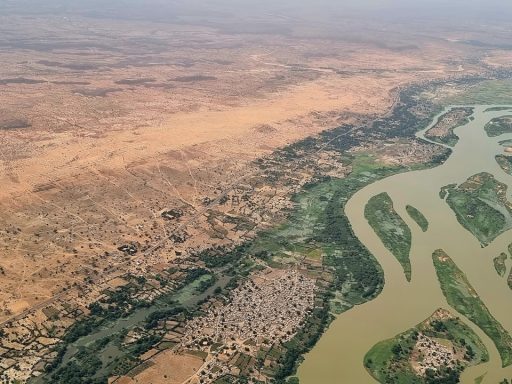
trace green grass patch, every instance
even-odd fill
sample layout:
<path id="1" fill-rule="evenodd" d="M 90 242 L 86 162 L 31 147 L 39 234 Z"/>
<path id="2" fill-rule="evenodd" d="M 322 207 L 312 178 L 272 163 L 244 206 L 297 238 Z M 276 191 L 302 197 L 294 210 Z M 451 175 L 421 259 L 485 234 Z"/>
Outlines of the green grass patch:
<path id="1" fill-rule="evenodd" d="M 411 233 L 408 226 L 396 212 L 393 207 L 393 202 L 387 193 L 382 193 L 371 198 L 368 202 L 365 208 L 365 217 L 370 225 L 380 238 L 385 246 L 396 258 L 402 266 L 407 280 L 411 281 L 411 266 L 409 257 L 411 245 Z"/>
<path id="2" fill-rule="evenodd" d="M 507 174 L 512 175 L 512 156 L 498 155 L 495 158 L 497 162 L 500 166 Z"/>
<path id="3" fill-rule="evenodd" d="M 504 116 L 492 119 L 484 128 L 486 132 L 489 137 L 494 137 L 499 136 L 506 133 L 512 133 L 512 116 Z"/>
<path id="4" fill-rule="evenodd" d="M 501 357 L 503 367 L 509 366 L 512 362 L 512 338 L 499 322 L 494 318 L 468 281 L 466 276 L 443 250 L 438 250 L 433 253 L 433 260 L 436 271 L 443 293 L 447 300 L 448 304 L 472 321 L 478 326 L 492 339 L 498 350 Z"/>
<path id="5" fill-rule="evenodd" d="M 423 232 L 427 232 L 429 224 L 427 219 L 426 218 L 419 210 L 414 207 L 410 205 L 406 205 L 406 210 L 410 217 L 416 222 Z"/>
<path id="6" fill-rule="evenodd" d="M 381 383 L 398 383 L 402 384 L 417 383 L 456 383 L 462 371 L 467 367 L 488 361 L 489 357 L 485 346 L 478 336 L 465 324 L 446 310 L 439 309 L 430 317 L 416 326 L 390 339 L 378 343 L 367 353 L 364 359 L 364 365 L 372 376 Z M 429 349 L 438 353 L 445 348 L 454 353 L 450 360 L 438 366 L 432 367 L 436 373 L 431 376 L 423 376 L 413 369 L 413 365 L 424 361 L 426 350 L 423 345 L 427 343 L 431 345 Z"/>
<path id="7" fill-rule="evenodd" d="M 486 246 L 502 233 L 512 227 L 512 206 L 506 197 L 507 186 L 499 182 L 489 173 L 481 173 L 471 177 L 464 183 L 456 187 L 447 187 L 448 196 L 446 200 L 449 205 L 456 214 L 458 221 L 480 241 L 482 245 Z"/>
<path id="8" fill-rule="evenodd" d="M 499 276 L 502 277 L 505 275 L 506 271 L 506 266 L 507 254 L 503 252 L 501 254 L 497 256 L 493 259 L 493 263 L 496 271 Z"/>
<path id="9" fill-rule="evenodd" d="M 215 381 L 214 384 L 232 384 L 236 382 L 236 378 L 228 375 L 220 378 Z"/>
<path id="10" fill-rule="evenodd" d="M 210 282 L 213 276 L 209 274 L 205 274 L 200 276 L 189 284 L 180 290 L 174 295 L 172 299 L 182 304 L 187 304 L 191 300 L 197 297 L 198 293 L 201 292 L 201 288 L 202 284 L 206 284 Z"/>
<path id="11" fill-rule="evenodd" d="M 307 259 L 318 261 L 321 261 L 323 253 L 321 248 L 315 248 L 305 252 L 305 255 Z"/>
<path id="12" fill-rule="evenodd" d="M 491 105 L 507 105 L 512 104 L 512 80 L 491 80 L 489 81 L 478 82 L 477 84 L 470 86 L 462 93 L 444 98 L 441 103 L 445 105 L 456 104 Z"/>

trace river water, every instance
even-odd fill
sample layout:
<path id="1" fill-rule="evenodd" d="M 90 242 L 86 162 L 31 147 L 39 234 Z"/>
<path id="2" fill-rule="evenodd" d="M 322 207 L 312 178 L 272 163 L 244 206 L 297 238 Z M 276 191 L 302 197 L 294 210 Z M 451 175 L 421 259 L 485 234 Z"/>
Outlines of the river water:
<path id="1" fill-rule="evenodd" d="M 507 231 L 494 240 L 489 246 L 482 248 L 478 240 L 459 224 L 448 204 L 439 197 L 439 191 L 444 185 L 463 182 L 471 176 L 481 172 L 491 173 L 499 181 L 508 185 L 509 199 L 512 188 L 512 178 L 499 167 L 494 156 L 504 152 L 498 141 L 512 138 L 510 134 L 489 139 L 484 130 L 485 124 L 493 118 L 509 114 L 506 110 L 485 112 L 491 105 L 474 107 L 474 120 L 454 131 L 460 139 L 448 160 L 442 165 L 432 169 L 408 172 L 388 177 L 367 186 L 359 191 L 348 201 L 345 210 L 356 235 L 376 257 L 384 270 L 386 283 L 382 293 L 373 301 L 356 307 L 338 316 L 300 366 L 298 372 L 301 384 L 363 384 L 376 382 L 367 372 L 363 365 L 364 355 L 378 342 L 392 337 L 414 326 L 430 316 L 436 309 L 442 307 L 461 317 L 482 338 L 490 353 L 490 362 L 466 370 L 460 379 L 462 383 L 473 384 L 475 378 L 487 372 L 483 383 L 496 384 L 505 378 L 512 378 L 512 366 L 503 369 L 497 350 L 491 340 L 476 326 L 448 305 L 441 291 L 432 260 L 432 251 L 442 248 L 466 274 L 468 279 L 492 314 L 508 331 L 512 333 L 512 292 L 506 284 L 506 278 L 499 278 L 494 268 L 492 259 L 507 248 L 512 241 L 512 230 Z M 408 283 L 398 262 L 383 245 L 364 217 L 364 208 L 369 199 L 382 192 L 388 192 L 394 203 L 394 207 L 411 229 L 412 235 L 411 259 L 412 269 L 412 281 Z M 422 212 L 429 221 L 429 230 L 424 233 L 408 215 L 405 208 L 408 203 Z M 423 138 L 428 127 L 417 135 Z M 432 123 L 448 110 L 447 107 Z"/>

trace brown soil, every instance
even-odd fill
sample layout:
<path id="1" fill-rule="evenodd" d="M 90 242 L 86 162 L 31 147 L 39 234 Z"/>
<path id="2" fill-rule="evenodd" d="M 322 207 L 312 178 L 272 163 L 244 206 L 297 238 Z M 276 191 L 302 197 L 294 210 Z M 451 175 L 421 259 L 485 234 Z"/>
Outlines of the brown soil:
<path id="1" fill-rule="evenodd" d="M 121 384 L 180 384 L 193 375 L 202 366 L 203 362 L 200 358 L 188 355 L 178 355 L 171 351 L 165 351 L 150 360 L 154 364 L 137 375 L 129 379 L 125 377 L 121 380 L 115 382 Z"/>
<path id="2" fill-rule="evenodd" d="M 201 203 L 205 197 L 214 199 L 248 173 L 247 163 L 291 142 L 342 124 L 356 122 L 363 116 L 384 115 L 394 104 L 398 89 L 411 83 L 476 74 L 486 69 L 475 58 L 476 48 L 443 40 L 417 37 L 417 49 L 397 49 L 371 42 L 334 39 L 322 33 L 313 38 L 300 26 L 298 35 L 281 34 L 228 32 L 195 23 L 156 23 L 141 21 L 118 21 L 70 16 L 68 23 L 50 15 L 44 18 L 17 15 L 2 18 L 0 33 L 8 32 L 14 48 L 2 51 L 0 74 L 0 121 L 8 121 L 10 129 L 0 130 L 0 249 L 2 253 L 0 287 L 0 320 L 4 320 L 90 278 L 105 279 L 123 269 L 142 269 L 140 265 L 127 266 L 127 258 L 116 254 L 118 246 L 129 243 L 150 246 L 169 234 L 169 226 L 159 215 L 164 209 L 183 208 L 187 217 L 202 218 Z M 191 235 L 191 246 L 203 246 L 212 233 L 196 229 Z M 157 252 L 147 263 L 164 262 L 174 257 L 173 248 Z M 470 54 L 473 60 L 462 69 L 453 63 L 464 62 Z M 88 30 L 109 31 L 91 37 Z M 25 45 L 37 38 L 37 49 Z"/>

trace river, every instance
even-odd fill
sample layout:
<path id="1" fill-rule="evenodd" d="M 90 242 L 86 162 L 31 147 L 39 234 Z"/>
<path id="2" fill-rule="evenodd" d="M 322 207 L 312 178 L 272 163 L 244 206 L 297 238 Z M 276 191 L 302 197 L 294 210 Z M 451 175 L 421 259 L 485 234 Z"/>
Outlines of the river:
<path id="1" fill-rule="evenodd" d="M 466 274 L 468 279 L 492 314 L 508 331 L 512 332 L 511 292 L 506 283 L 506 278 L 499 278 L 494 268 L 492 259 L 505 250 L 512 241 L 512 230 L 505 232 L 484 249 L 474 236 L 460 225 L 447 203 L 439 197 L 439 191 L 444 185 L 463 182 L 471 176 L 481 172 L 491 173 L 499 181 L 508 185 L 508 198 L 512 189 L 512 178 L 501 169 L 495 160 L 495 155 L 504 153 L 499 141 L 512 138 L 511 133 L 490 139 L 484 131 L 485 124 L 493 118 L 509 114 L 506 110 L 485 112 L 491 105 L 474 107 L 473 121 L 454 130 L 460 139 L 448 160 L 443 165 L 430 169 L 410 172 L 394 175 L 369 185 L 357 192 L 347 203 L 345 211 L 357 236 L 375 256 L 384 269 L 386 283 L 381 294 L 371 302 L 355 307 L 337 317 L 316 345 L 306 356 L 298 371 L 298 376 L 301 384 L 361 384 L 376 382 L 367 372 L 363 365 L 363 357 L 377 342 L 391 338 L 425 320 L 438 308 L 445 308 L 458 315 L 482 338 L 490 354 L 490 362 L 466 370 L 460 379 L 462 383 L 473 384 L 475 378 L 487 372 L 483 383 L 496 384 L 505 378 L 512 378 L 512 366 L 503 369 L 497 350 L 491 340 L 476 326 L 448 305 L 441 291 L 432 260 L 432 251 L 442 248 Z M 364 217 L 364 208 L 369 199 L 382 192 L 388 192 L 394 203 L 394 207 L 411 229 L 413 239 L 411 249 L 412 281 L 408 283 L 398 262 L 383 245 Z M 405 211 L 407 203 L 419 209 L 429 221 L 429 229 L 424 233 Z M 428 127 L 416 135 L 422 138 Z M 431 127 L 448 108 L 433 120 Z"/>

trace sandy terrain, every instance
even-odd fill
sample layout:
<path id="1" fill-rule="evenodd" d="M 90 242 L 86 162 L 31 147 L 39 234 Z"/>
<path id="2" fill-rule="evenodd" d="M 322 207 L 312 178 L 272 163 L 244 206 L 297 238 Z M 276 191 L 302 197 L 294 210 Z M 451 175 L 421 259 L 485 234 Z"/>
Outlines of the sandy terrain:
<path id="1" fill-rule="evenodd" d="M 79 16 L 69 17 L 0 16 L 1 64 L 0 71 L 0 246 L 3 256 L 0 262 L 0 320 L 4 320 L 71 287 L 83 283 L 85 278 L 105 278 L 130 264 L 128 258 L 116 249 L 129 242 L 148 247 L 169 235 L 169 225 L 159 214 L 166 209 L 181 208 L 187 216 L 201 216 L 204 198 L 214 199 L 246 175 L 248 162 L 286 144 L 340 124 L 355 122 L 362 116 L 379 116 L 392 108 L 398 88 L 411 83 L 480 73 L 489 65 L 475 59 L 477 49 L 446 40 L 426 37 L 413 47 L 279 33 L 245 33 L 196 24 L 106 20 Z M 160 262 L 174 258 L 174 248 L 159 251 Z M 494 66 L 505 65 L 504 56 L 486 57 Z M 196 245 L 200 245 L 208 235 L 198 229 Z M 36 35 L 38 44 L 31 44 Z"/>
<path id="2" fill-rule="evenodd" d="M 179 355 L 169 350 L 161 353 L 149 361 L 154 364 L 142 372 L 132 378 L 124 377 L 115 381 L 115 383 L 122 384 L 181 384 L 190 377 L 202 366 L 203 362 L 200 358 L 188 355 Z"/>

